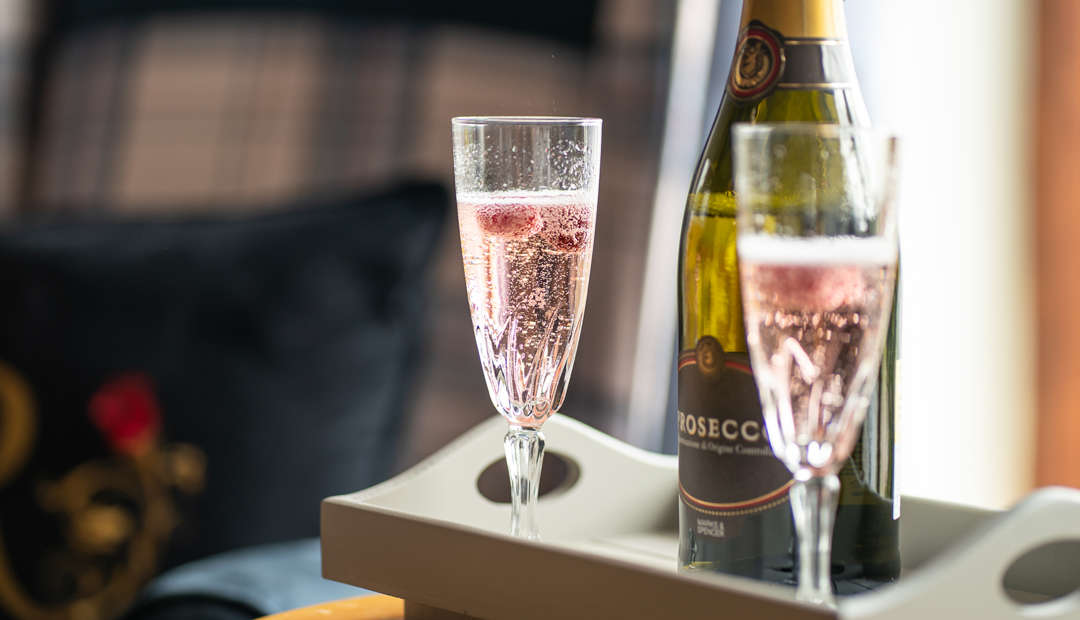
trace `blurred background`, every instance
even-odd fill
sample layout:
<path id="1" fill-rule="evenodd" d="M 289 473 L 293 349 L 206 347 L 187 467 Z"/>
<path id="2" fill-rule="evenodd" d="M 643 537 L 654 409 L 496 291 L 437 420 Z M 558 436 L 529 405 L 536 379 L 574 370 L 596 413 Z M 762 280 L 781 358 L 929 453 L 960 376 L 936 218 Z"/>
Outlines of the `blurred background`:
<path id="1" fill-rule="evenodd" d="M 494 413 L 486 393 L 467 311 L 452 199 L 432 186 L 452 191 L 449 118 L 456 115 L 584 115 L 604 118 L 601 189 L 591 289 L 573 379 L 562 412 L 645 448 L 674 451 L 670 432 L 675 254 L 688 181 L 722 92 L 737 33 L 740 3 L 733 0 L 605 0 L 546 2 L 543 12 L 491 2 L 283 0 L 1 0 L 0 5 L 0 211 L 5 219 L 0 269 L 22 270 L 0 355 L 38 400 L 80 376 L 80 400 L 119 371 L 144 370 L 156 384 L 163 456 L 211 431 L 227 438 L 186 458 L 168 456 L 172 523 L 183 521 L 185 489 L 219 494 L 307 466 L 342 468 L 334 479 L 287 478 L 311 502 L 289 526 L 219 542 L 199 553 L 317 533 L 317 498 L 362 488 L 416 463 Z M 1004 508 L 1039 484 L 1080 484 L 1077 329 L 1068 316 L 1077 295 L 1073 205 L 1080 116 L 1080 12 L 1066 0 L 911 0 L 901 3 L 850 0 L 845 4 L 858 77 L 873 120 L 903 135 L 902 306 L 898 473 L 902 493 Z M 55 337 L 46 356 L 26 335 L 42 329 L 42 281 L 81 292 L 64 296 L 67 328 L 95 332 L 94 355 L 73 354 Z M 230 318 L 241 332 L 256 324 L 251 355 L 200 330 L 223 309 L 192 304 L 230 295 L 229 282 L 241 291 L 270 291 Z M 402 212 L 419 201 L 430 205 L 422 222 L 431 234 L 388 244 L 378 212 Z M 342 273 L 353 246 L 383 248 L 384 275 Z M 0 483 L 28 462 L 55 479 L 63 472 L 21 453 L 0 460 Z M 105 294 L 125 295 L 124 272 L 136 278 L 142 305 L 94 304 Z M 318 334 L 325 351 L 297 336 L 326 316 L 342 322 L 339 331 Z M 63 600 L 95 583 L 42 585 L 33 596 Z M 156 358 L 197 345 L 213 344 L 176 368 Z M 240 395 L 184 369 L 251 382 Z M 382 301 L 364 287 L 392 272 L 397 292 Z M 385 328 L 377 334 L 349 332 L 352 312 Z M 244 508 L 238 499 L 223 512 L 201 513 L 205 529 Z M 379 450 L 379 467 L 344 471 L 365 452 Z M 127 522 L 108 510 L 91 542 Z M 41 494 L 12 482 L 4 506 Z M 381 419 L 374 428 L 341 426 L 339 416 Z M 342 207 L 314 224 L 302 211 Z M 244 408 L 253 410 L 242 426 L 221 421 Z M 322 257 L 292 274 L 288 265 L 306 255 Z M 134 337 L 124 327 L 141 315 L 148 325 Z M 132 368 L 136 343 L 151 360 Z M 375 438 L 351 445 L 349 434 L 363 430 Z M 264 519 L 273 502 L 252 509 L 251 519 Z M 288 296 L 271 288 L 290 273 Z M 8 437 L 18 436 L 10 417 L 0 421 Z M 166 565 L 199 555 L 174 551 Z M 226 288 L 190 284 L 213 276 Z M 415 293 L 407 313 L 392 305 Z M 382 401 L 370 397 L 375 388 L 391 390 Z M 41 410 L 59 421 L 74 413 Z M 86 353 L 81 335 L 67 344 Z M 267 384 L 285 392 L 258 396 Z M 64 427 L 39 421 L 39 431 Z"/>

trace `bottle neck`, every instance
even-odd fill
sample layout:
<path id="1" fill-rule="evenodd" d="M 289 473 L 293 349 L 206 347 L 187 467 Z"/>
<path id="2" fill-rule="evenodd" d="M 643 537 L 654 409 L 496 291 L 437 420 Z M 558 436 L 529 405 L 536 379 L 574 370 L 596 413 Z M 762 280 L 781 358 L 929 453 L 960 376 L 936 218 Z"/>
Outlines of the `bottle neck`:
<path id="1" fill-rule="evenodd" d="M 758 21 L 778 32 L 787 39 L 818 39 L 847 40 L 847 32 L 843 0 L 744 0 L 740 29 L 745 29 L 752 21 Z"/>
<path id="2" fill-rule="evenodd" d="M 739 102 L 757 102 L 777 90 L 857 90 L 857 82 L 847 37 L 843 0 L 744 0 L 742 27 L 728 83 L 728 93 Z"/>

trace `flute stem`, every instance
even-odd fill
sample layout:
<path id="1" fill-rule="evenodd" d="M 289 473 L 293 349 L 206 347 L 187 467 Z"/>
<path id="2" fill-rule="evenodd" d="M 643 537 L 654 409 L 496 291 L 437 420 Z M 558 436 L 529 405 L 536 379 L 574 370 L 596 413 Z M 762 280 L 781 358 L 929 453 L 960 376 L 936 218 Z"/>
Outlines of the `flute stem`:
<path id="1" fill-rule="evenodd" d="M 504 439 L 504 445 L 510 480 L 512 506 L 511 521 L 511 535 L 532 540 L 539 539 L 535 513 L 545 442 L 543 434 L 538 429 L 511 426 Z"/>
<path id="2" fill-rule="evenodd" d="M 799 600 L 836 607 L 832 589 L 830 565 L 832 533 L 840 485 L 838 477 L 834 474 L 818 477 L 804 471 L 796 473 L 795 482 L 790 491 L 791 504 L 799 543 L 799 576 L 796 596 Z"/>

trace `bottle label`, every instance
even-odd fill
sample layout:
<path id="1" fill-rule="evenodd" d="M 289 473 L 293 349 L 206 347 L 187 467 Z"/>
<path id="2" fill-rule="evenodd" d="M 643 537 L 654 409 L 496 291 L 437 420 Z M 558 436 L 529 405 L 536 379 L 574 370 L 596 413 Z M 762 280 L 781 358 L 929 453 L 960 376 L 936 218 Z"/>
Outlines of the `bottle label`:
<path id="1" fill-rule="evenodd" d="M 763 421 L 758 393 L 746 353 L 725 353 L 719 342 L 710 335 L 698 340 L 696 349 L 681 353 L 678 365 L 678 405 L 679 483 L 682 502 L 698 514 L 697 534 L 717 538 L 735 535 L 738 522 L 731 519 L 764 511 L 786 502 L 792 481 L 791 472 L 773 455 Z"/>
<path id="2" fill-rule="evenodd" d="M 732 67 L 729 74 L 728 89 L 731 96 L 738 100 L 745 101 L 759 99 L 768 94 L 777 83 L 782 75 L 786 61 L 783 36 L 758 21 L 751 21 L 741 34 L 738 41 Z"/>

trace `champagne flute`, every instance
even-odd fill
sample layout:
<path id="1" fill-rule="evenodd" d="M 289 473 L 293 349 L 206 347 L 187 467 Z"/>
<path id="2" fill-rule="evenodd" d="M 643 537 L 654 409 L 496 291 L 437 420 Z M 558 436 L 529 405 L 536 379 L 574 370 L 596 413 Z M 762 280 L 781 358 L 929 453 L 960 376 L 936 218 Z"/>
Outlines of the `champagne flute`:
<path id="1" fill-rule="evenodd" d="M 752 369 L 759 388 L 768 438 L 774 454 L 795 474 L 790 496 L 798 541 L 798 599 L 835 606 L 830 576 L 830 549 L 839 482 L 836 474 L 850 455 L 873 392 L 889 319 L 898 253 L 894 202 L 897 141 L 895 137 L 870 129 L 835 124 L 738 125 L 733 131 L 737 222 L 737 248 Z"/>
<path id="2" fill-rule="evenodd" d="M 601 119 L 586 118 L 542 117 L 457 117 L 452 120 L 454 170 L 461 244 L 471 317 L 487 388 L 494 407 L 510 422 L 504 444 L 511 485 L 511 535 L 537 540 L 535 508 L 544 447 L 542 425 L 562 404 L 572 369 L 585 305 L 592 253 L 600 160 Z"/>

